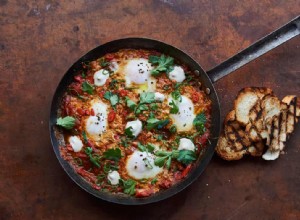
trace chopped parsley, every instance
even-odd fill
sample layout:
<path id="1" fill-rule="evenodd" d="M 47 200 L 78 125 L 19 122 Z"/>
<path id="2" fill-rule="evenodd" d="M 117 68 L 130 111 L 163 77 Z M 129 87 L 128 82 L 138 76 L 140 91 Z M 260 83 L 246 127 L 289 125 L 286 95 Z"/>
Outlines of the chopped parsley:
<path id="1" fill-rule="evenodd" d="M 197 157 L 194 151 L 188 150 L 175 150 L 171 151 L 159 151 L 155 152 L 156 157 L 154 163 L 157 166 L 162 167 L 166 165 L 167 169 L 169 169 L 171 165 L 171 160 L 174 159 L 186 165 L 190 164 L 191 163 L 196 160 Z"/>
<path id="2" fill-rule="evenodd" d="M 202 135 L 205 131 L 205 129 L 206 117 L 204 112 L 203 112 L 199 114 L 198 114 L 193 121 L 193 124 L 199 133 L 200 132 Z"/>
<path id="3" fill-rule="evenodd" d="M 175 125 L 173 124 L 170 128 L 170 132 L 174 134 L 175 133 L 177 132 L 177 129 Z"/>
<path id="4" fill-rule="evenodd" d="M 155 146 L 154 145 L 150 143 L 146 145 L 142 145 L 141 143 L 138 143 L 138 149 L 142 152 L 148 152 L 152 153 L 155 149 Z"/>
<path id="5" fill-rule="evenodd" d="M 135 181 L 131 179 L 127 180 L 120 179 L 121 184 L 122 182 L 124 192 L 125 194 L 134 195 L 136 190 L 135 189 L 136 183 Z"/>
<path id="6" fill-rule="evenodd" d="M 135 109 L 136 105 L 136 103 L 130 99 L 130 98 L 126 96 L 125 98 L 127 107 L 131 110 L 133 111 Z"/>
<path id="7" fill-rule="evenodd" d="M 174 68 L 174 59 L 171 57 L 163 55 L 159 56 L 161 57 L 155 56 L 149 56 L 149 62 L 153 64 L 157 65 L 152 71 L 151 69 L 151 74 L 155 76 L 158 76 L 161 72 L 165 72 L 167 73 L 171 72 Z"/>
<path id="8" fill-rule="evenodd" d="M 127 128 L 126 127 L 125 132 L 126 136 L 130 138 L 134 138 L 136 136 L 134 136 L 132 131 L 132 127 L 131 126 Z"/>
<path id="9" fill-rule="evenodd" d="M 113 149 L 109 149 L 104 152 L 103 155 L 105 159 L 116 161 L 119 161 L 121 157 L 122 157 L 120 148 L 117 148 Z"/>
<path id="10" fill-rule="evenodd" d="M 146 129 L 147 128 L 149 130 L 151 130 L 155 128 L 157 129 L 161 129 L 167 125 L 169 124 L 170 120 L 168 119 L 163 120 L 159 120 L 155 118 L 149 118 L 147 121 Z"/>
<path id="11" fill-rule="evenodd" d="M 109 91 L 106 91 L 104 95 L 104 98 L 110 101 L 111 104 L 114 109 L 116 105 L 118 102 L 119 104 L 119 97 L 118 95 L 113 93 Z"/>
<path id="12" fill-rule="evenodd" d="M 174 101 L 173 99 L 169 104 L 171 106 L 170 113 L 173 114 L 177 114 L 179 112 L 179 108 Z"/>
<path id="13" fill-rule="evenodd" d="M 109 66 L 110 62 L 106 61 L 107 60 L 103 57 L 104 58 L 99 59 L 99 62 L 100 66 L 104 68 L 105 67 Z"/>
<path id="14" fill-rule="evenodd" d="M 194 151 L 188 150 L 181 150 L 180 149 L 179 154 L 177 158 L 178 161 L 186 165 L 190 164 L 191 163 L 196 160 L 197 157 Z"/>
<path id="15" fill-rule="evenodd" d="M 155 96 L 153 92 L 145 92 L 140 94 L 140 101 L 138 105 L 136 106 L 134 110 L 135 114 L 140 114 L 141 112 L 149 109 L 150 108 L 146 105 L 144 104 L 149 104 L 155 102 Z"/>
<path id="16" fill-rule="evenodd" d="M 71 129 L 75 126 L 75 120 L 76 120 L 75 118 L 70 116 L 67 116 L 63 118 L 61 117 L 58 118 L 56 124 L 60 126 L 65 128 L 66 129 L 70 130 Z"/>
<path id="17" fill-rule="evenodd" d="M 91 84 L 86 81 L 82 83 L 82 91 L 87 92 L 87 93 L 92 95 L 94 90 L 94 88 Z"/>
<path id="18" fill-rule="evenodd" d="M 91 147 L 87 147 L 85 150 L 86 155 L 89 157 L 91 163 L 97 167 L 99 168 L 100 166 L 100 159 L 101 157 L 99 155 L 95 154 L 93 154 L 93 149 Z"/>
<path id="19" fill-rule="evenodd" d="M 172 98 L 175 100 L 177 100 L 181 102 L 182 101 L 182 97 L 180 93 L 179 89 L 174 90 L 171 94 Z"/>
<path id="20" fill-rule="evenodd" d="M 153 169 L 153 167 L 150 162 L 148 158 L 146 156 L 144 159 L 143 157 L 143 162 L 144 162 L 146 167 L 150 169 Z"/>
<path id="21" fill-rule="evenodd" d="M 87 144 L 88 141 L 87 136 L 85 131 L 82 132 L 83 139 L 85 144 Z"/>
<path id="22" fill-rule="evenodd" d="M 155 178 L 151 180 L 151 185 L 153 185 L 158 181 L 157 178 Z"/>

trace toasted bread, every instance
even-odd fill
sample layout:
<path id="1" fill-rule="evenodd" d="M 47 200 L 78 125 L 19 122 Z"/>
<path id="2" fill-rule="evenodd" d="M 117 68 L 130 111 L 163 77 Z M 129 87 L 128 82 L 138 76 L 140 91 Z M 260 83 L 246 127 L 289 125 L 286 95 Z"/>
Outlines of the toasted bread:
<path id="1" fill-rule="evenodd" d="M 288 137 L 294 130 L 296 122 L 296 117 L 297 101 L 297 97 L 292 95 L 290 95 L 283 98 L 285 99 L 281 100 L 288 105 L 287 120 L 287 126 L 286 131 Z"/>
<path id="2" fill-rule="evenodd" d="M 280 151 L 275 151 L 273 152 L 269 150 L 267 150 L 262 156 L 263 159 L 266 160 L 274 160 L 278 158 L 280 154 Z"/>
<path id="3" fill-rule="evenodd" d="M 240 91 L 235 101 L 234 107 L 236 114 L 236 120 L 240 123 L 245 126 L 249 123 L 249 115 L 250 111 L 255 104 L 266 95 L 272 94 L 272 90 L 271 90 L 267 88 L 260 88 L 252 87 L 250 88 L 245 88 Z"/>
<path id="4" fill-rule="evenodd" d="M 257 157 L 262 156 L 263 152 L 264 152 L 265 146 L 263 142 L 264 141 L 258 141 L 260 142 L 256 142 L 251 145 L 248 149 L 248 153 L 252 156 L 253 156 Z"/>
<path id="5" fill-rule="evenodd" d="M 240 150 L 236 150 L 236 148 L 232 146 L 230 142 L 226 139 L 226 137 L 222 134 L 219 139 L 216 149 L 217 154 L 222 158 L 229 161 L 234 160 L 238 160 L 242 158 L 246 153 L 246 150 L 244 149 Z"/>
<path id="6" fill-rule="evenodd" d="M 262 156 L 263 159 L 268 160 L 276 160 L 284 149 L 287 139 L 295 129 L 295 125 L 299 119 L 300 115 L 300 100 L 295 96 L 287 96 L 281 101 L 275 96 L 273 94 L 271 89 L 253 87 L 255 88 L 246 88 L 240 91 L 235 101 L 233 110 L 228 113 L 224 121 L 224 129 L 217 146 L 216 150 L 219 156 L 226 160 L 236 160 L 241 159 L 244 155 L 249 154 L 252 156 Z"/>
<path id="7" fill-rule="evenodd" d="M 273 117 L 272 122 L 270 136 L 270 145 L 268 149 L 273 152 L 278 151 L 280 151 L 279 138 L 279 116 L 274 116 L 274 119 Z"/>
<path id="8" fill-rule="evenodd" d="M 235 119 L 235 111 L 232 111 L 227 114 L 227 115 L 224 122 L 224 130 L 226 139 L 230 142 L 232 146 L 236 148 L 237 150 L 241 150 L 246 147 L 249 147 L 251 144 L 251 142 L 247 134 L 244 129 Z"/>

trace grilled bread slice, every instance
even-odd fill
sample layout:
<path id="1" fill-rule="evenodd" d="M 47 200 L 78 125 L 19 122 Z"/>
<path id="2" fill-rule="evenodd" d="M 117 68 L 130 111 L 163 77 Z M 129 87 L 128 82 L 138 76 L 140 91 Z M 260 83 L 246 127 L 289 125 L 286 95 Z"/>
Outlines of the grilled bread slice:
<path id="1" fill-rule="evenodd" d="M 272 90 L 268 88 L 263 88 L 252 87 L 248 88 L 245 88 L 240 91 L 235 101 L 234 107 L 236 114 L 236 119 L 241 125 L 246 126 L 249 122 L 249 115 L 250 111 L 256 103 L 266 95 L 273 94 Z"/>
<path id="2" fill-rule="evenodd" d="M 231 161 L 232 160 L 239 160 L 247 153 L 246 149 L 237 150 L 227 139 L 224 134 L 221 134 L 216 149 L 217 154 L 222 158 L 225 160 Z"/>
<path id="3" fill-rule="evenodd" d="M 251 144 L 251 142 L 247 134 L 244 129 L 235 119 L 236 119 L 235 115 L 235 111 L 234 110 L 230 112 L 229 112 L 225 119 L 224 124 L 224 129 L 225 135 L 227 139 L 237 150 L 241 150 L 246 147 L 249 147 Z"/>
<path id="4" fill-rule="evenodd" d="M 292 95 L 291 95 L 284 97 L 282 101 L 288 105 L 287 120 L 287 125 L 286 130 L 287 136 L 291 135 L 294 130 L 296 122 L 297 116 L 296 117 L 297 107 L 297 97 Z"/>
<path id="5" fill-rule="evenodd" d="M 279 116 L 279 146 L 281 151 L 283 150 L 285 146 L 285 142 L 287 141 L 287 135 L 286 131 L 287 125 L 287 114 L 288 108 L 287 104 L 282 102 L 281 105 L 281 112 Z"/>
<path id="6" fill-rule="evenodd" d="M 252 156 L 258 157 L 262 156 L 263 153 L 265 148 L 265 145 L 263 141 L 260 141 L 256 142 L 252 143 L 252 144 L 248 149 L 248 153 Z"/>
<path id="7" fill-rule="evenodd" d="M 224 129 L 217 146 L 216 150 L 219 156 L 226 160 L 237 160 L 248 154 L 252 156 L 262 156 L 263 159 L 268 160 L 276 160 L 284 149 L 287 139 L 295 129 L 295 125 L 299 119 L 300 115 L 300 100 L 295 96 L 287 96 L 281 101 L 275 96 L 273 94 L 271 89 L 261 88 L 253 88 L 246 88 L 240 91 L 234 103 L 234 109 L 227 114 L 224 123 Z"/>

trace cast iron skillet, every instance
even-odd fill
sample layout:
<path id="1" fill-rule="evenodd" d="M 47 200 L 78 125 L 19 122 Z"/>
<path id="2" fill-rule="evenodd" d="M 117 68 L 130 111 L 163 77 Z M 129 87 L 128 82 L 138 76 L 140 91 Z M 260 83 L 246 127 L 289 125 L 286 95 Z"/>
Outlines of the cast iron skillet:
<path id="1" fill-rule="evenodd" d="M 213 156 L 215 147 L 218 139 L 221 125 L 220 122 L 220 109 L 218 97 L 213 85 L 214 82 L 230 73 L 265 53 L 283 43 L 296 36 L 300 33 L 300 16 L 299 16 L 272 33 L 268 35 L 244 50 L 207 72 L 203 70 L 199 64 L 184 52 L 179 49 L 165 43 L 156 40 L 143 38 L 129 38 L 112 41 L 97 47 L 89 52 L 78 60 L 65 74 L 59 84 L 54 95 L 52 102 L 49 127 L 52 144 L 56 155 L 60 163 L 71 179 L 79 185 L 83 189 L 89 193 L 97 197 L 110 202 L 129 205 L 138 205 L 156 202 L 167 198 L 181 191 L 193 182 L 203 171 Z M 180 62 L 186 64 L 192 70 L 199 75 L 199 79 L 202 84 L 202 89 L 209 91 L 209 96 L 212 101 L 212 122 L 211 135 L 212 139 L 208 146 L 206 151 L 202 158 L 198 161 L 196 168 L 190 173 L 186 179 L 166 190 L 145 198 L 135 198 L 124 195 L 121 196 L 95 190 L 73 170 L 69 163 L 62 159 L 59 150 L 59 145 L 63 143 L 63 139 L 55 126 L 57 118 L 57 111 L 61 102 L 61 99 L 67 87 L 73 80 L 74 73 L 77 73 L 82 67 L 82 62 L 94 60 L 108 53 L 112 53 L 124 48 L 155 50 L 173 57 Z"/>

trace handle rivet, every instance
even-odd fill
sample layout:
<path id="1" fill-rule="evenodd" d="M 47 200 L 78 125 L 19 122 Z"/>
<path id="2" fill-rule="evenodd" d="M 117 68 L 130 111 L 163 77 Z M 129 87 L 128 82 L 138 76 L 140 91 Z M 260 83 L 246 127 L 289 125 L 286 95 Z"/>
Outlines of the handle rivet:
<path id="1" fill-rule="evenodd" d="M 199 70 L 194 70 L 194 72 L 196 75 L 200 75 L 200 74 Z"/>
<path id="2" fill-rule="evenodd" d="M 205 91 L 208 96 L 210 93 L 210 89 L 208 88 L 207 87 Z"/>

